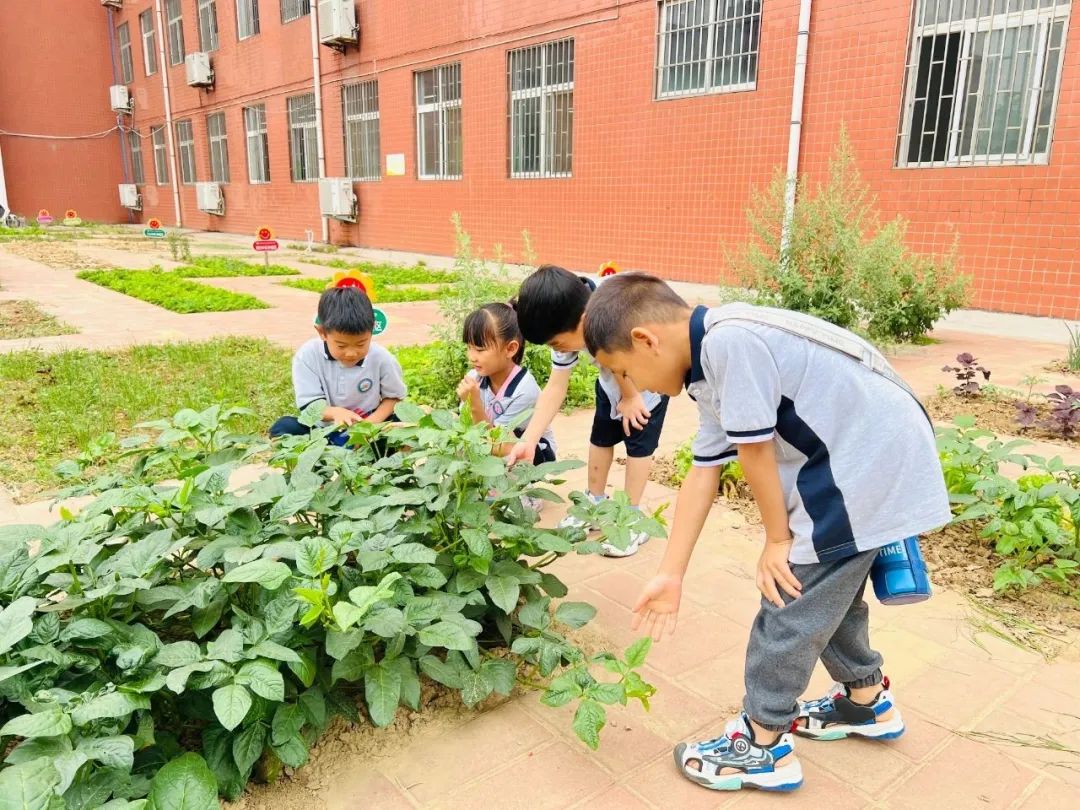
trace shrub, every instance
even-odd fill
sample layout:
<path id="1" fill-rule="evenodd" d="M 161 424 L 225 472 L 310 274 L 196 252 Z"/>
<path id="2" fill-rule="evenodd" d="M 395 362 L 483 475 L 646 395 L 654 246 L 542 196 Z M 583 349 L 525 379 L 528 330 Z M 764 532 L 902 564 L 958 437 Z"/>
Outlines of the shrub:
<path id="1" fill-rule="evenodd" d="M 1065 324 L 1069 334 L 1069 340 L 1065 362 L 1066 368 L 1075 373 L 1080 373 L 1080 325 L 1074 328 L 1068 324 Z"/>
<path id="2" fill-rule="evenodd" d="M 844 131 L 830 164 L 828 181 L 812 190 L 803 181 L 798 184 L 789 242 L 782 244 L 786 179 L 779 170 L 767 190 L 755 194 L 747 215 L 753 238 L 740 254 L 731 260 L 741 283 L 754 291 L 756 302 L 806 312 L 846 328 L 866 331 L 872 338 L 882 340 L 912 340 L 925 334 L 938 318 L 964 304 L 967 280 L 956 272 L 956 245 L 946 255 L 934 258 L 911 254 L 904 245 L 907 224 L 900 218 L 880 226 L 872 195 L 857 171 L 847 135 Z"/>
<path id="3" fill-rule="evenodd" d="M 202 256 L 191 259 L 189 264 L 172 271 L 177 275 L 187 278 L 209 278 L 251 276 L 280 276 L 299 275 L 299 271 L 286 266 L 247 262 L 236 258 L 223 256 Z"/>
<path id="4" fill-rule="evenodd" d="M 157 436 L 127 445 L 131 471 L 73 487 L 66 495 L 93 494 L 91 503 L 52 526 L 3 527 L 0 531 L 0 747 L 6 755 L 0 786 L 4 796 L 35 796 L 33 807 L 98 808 L 150 796 L 152 807 L 208 807 L 217 791 L 236 799 L 255 768 L 269 774 L 305 764 L 310 746 L 336 713 L 358 722 L 357 702 L 376 727 L 391 724 L 400 704 L 419 710 L 424 678 L 457 692 L 467 706 L 560 673 L 545 689 L 543 702 L 554 707 L 577 701 L 573 730 L 593 748 L 606 721 L 604 705 L 648 699 L 654 690 L 637 674 L 650 644 L 644 638 L 620 658 L 607 653 L 587 657 L 564 633 L 589 622 L 596 610 L 584 602 L 562 601 L 568 588 L 544 567 L 562 555 L 600 550 L 583 532 L 538 529 L 522 495 L 559 501 L 543 484 L 577 463 L 508 468 L 489 452 L 498 435 L 460 415 L 401 404 L 398 415 L 408 424 L 384 432 L 393 454 L 380 459 L 373 442 L 381 428 L 362 422 L 352 433 L 353 448 L 330 447 L 323 432 L 287 439 L 273 449 L 269 472 L 240 491 L 229 490 L 230 473 L 269 448 L 261 438 L 233 432 L 228 424 L 238 411 L 182 411 L 170 420 L 144 426 Z M 636 527 L 663 533 L 654 519 L 635 514 L 624 498 L 600 512 L 583 500 L 572 511 L 602 523 L 607 541 L 625 545 Z M 599 664 L 616 678 L 598 682 Z"/>
<path id="5" fill-rule="evenodd" d="M 181 314 L 259 309 L 268 308 L 265 304 L 253 296 L 214 287 L 185 279 L 177 275 L 155 268 L 148 270 L 92 270 L 78 273 L 79 278 Z"/>

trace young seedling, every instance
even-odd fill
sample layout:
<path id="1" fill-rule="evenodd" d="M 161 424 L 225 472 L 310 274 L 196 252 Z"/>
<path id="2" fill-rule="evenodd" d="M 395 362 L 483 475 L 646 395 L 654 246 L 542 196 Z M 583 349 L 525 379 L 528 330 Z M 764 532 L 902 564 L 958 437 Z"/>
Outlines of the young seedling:
<path id="1" fill-rule="evenodd" d="M 981 374 L 983 381 L 989 381 L 991 374 L 989 370 L 978 364 L 977 358 L 969 353 L 962 353 L 956 356 L 956 361 L 959 365 L 955 367 L 946 365 L 942 368 L 942 372 L 953 373 L 958 383 L 952 390 L 958 396 L 972 397 L 977 396 L 981 393 L 982 387 L 975 377 Z"/>

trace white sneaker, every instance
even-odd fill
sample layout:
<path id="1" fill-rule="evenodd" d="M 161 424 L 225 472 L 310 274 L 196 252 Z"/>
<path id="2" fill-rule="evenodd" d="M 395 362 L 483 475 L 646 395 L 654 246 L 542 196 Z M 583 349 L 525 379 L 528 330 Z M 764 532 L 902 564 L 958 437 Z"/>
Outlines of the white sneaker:
<path id="1" fill-rule="evenodd" d="M 558 529 L 581 530 L 588 532 L 598 531 L 598 527 L 594 524 L 590 524 L 584 520 L 568 514 L 558 525 Z M 586 497 L 594 504 L 598 504 L 607 499 L 606 495 L 596 497 L 590 493 L 586 493 Z"/>
<path id="2" fill-rule="evenodd" d="M 609 543 L 605 542 L 601 544 L 601 556 L 614 557 L 618 558 L 631 556 L 639 550 L 641 546 L 648 542 L 651 537 L 645 532 L 633 532 L 631 536 L 630 542 L 625 549 L 620 549 Z"/>

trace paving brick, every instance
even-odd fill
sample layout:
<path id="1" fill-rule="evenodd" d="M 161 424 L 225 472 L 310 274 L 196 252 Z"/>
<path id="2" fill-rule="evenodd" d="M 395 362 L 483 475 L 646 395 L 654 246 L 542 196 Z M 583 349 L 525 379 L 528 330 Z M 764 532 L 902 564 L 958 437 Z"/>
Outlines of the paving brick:
<path id="1" fill-rule="evenodd" d="M 1002 697 L 1015 683 L 1014 676 L 990 665 L 980 665 L 960 659 L 953 659 L 927 671 L 909 681 L 897 681 L 899 701 L 917 707 L 922 714 L 940 721 L 947 727 L 955 729 L 974 719 Z"/>
<path id="2" fill-rule="evenodd" d="M 798 739 L 795 752 L 804 763 L 813 763 L 847 784 L 857 784 L 859 789 L 871 797 L 879 796 L 885 789 L 899 780 L 913 768 L 910 762 L 881 742 L 854 738 L 843 740 L 824 742 L 805 739 Z"/>
<path id="3" fill-rule="evenodd" d="M 414 806 L 404 791 L 388 777 L 378 771 L 364 769 L 357 771 L 346 770 L 337 774 L 333 783 L 325 796 L 325 807 L 329 810 L 354 810 L 357 806 L 377 807 L 381 810 L 411 810 Z"/>
<path id="4" fill-rule="evenodd" d="M 574 807 L 583 810 L 647 810 L 656 806 L 635 795 L 625 788 L 620 786 L 613 786 L 600 794 L 586 799 Z"/>
<path id="5" fill-rule="evenodd" d="M 773 810 L 781 804 L 799 805 L 800 807 L 823 808 L 830 810 L 861 810 L 867 806 L 869 799 L 851 787 L 852 780 L 848 778 L 837 779 L 815 764 L 802 757 L 801 761 L 804 779 L 802 787 L 790 794 L 790 798 L 763 791 L 747 790 L 741 791 L 741 796 L 732 806 L 741 810 L 754 810 L 758 808 L 769 808 Z"/>
<path id="6" fill-rule="evenodd" d="M 711 791 L 691 782 L 679 773 L 669 753 L 648 764 L 624 782 L 625 785 L 654 805 L 661 808 L 678 808 L 678 810 L 709 810 L 731 807 L 742 797 L 738 795 Z"/>
<path id="7" fill-rule="evenodd" d="M 1037 787 L 1023 802 L 1020 806 L 1024 810 L 1053 810 L 1071 808 L 1075 807 L 1080 800 L 1080 787 L 1066 785 L 1049 778 L 1044 778 Z"/>
<path id="8" fill-rule="evenodd" d="M 1041 712 L 1029 713 L 1020 707 L 1009 706 L 997 709 L 977 724 L 974 730 L 978 742 L 996 749 L 1008 756 L 1026 763 L 1080 789 L 1080 752 L 1080 735 L 1080 720 L 1070 707 L 1061 706 L 1058 714 L 1050 716 Z"/>

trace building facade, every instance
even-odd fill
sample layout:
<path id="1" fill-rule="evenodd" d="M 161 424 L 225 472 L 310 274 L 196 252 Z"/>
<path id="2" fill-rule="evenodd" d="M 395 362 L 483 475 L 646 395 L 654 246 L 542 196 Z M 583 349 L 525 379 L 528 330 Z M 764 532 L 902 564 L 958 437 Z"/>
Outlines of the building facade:
<path id="1" fill-rule="evenodd" d="M 358 46 L 319 46 L 312 13 L 333 0 L 125 0 L 115 9 L 82 0 L 4 8 L 0 36 L 0 140 L 12 208 L 25 212 L 74 205 L 101 219 L 127 219 L 116 198 L 118 182 L 137 183 L 143 204 L 136 217 L 209 230 L 252 233 L 265 224 L 287 239 L 322 234 L 318 177 L 349 177 L 358 202 L 356 222 L 328 221 L 329 240 L 341 244 L 448 254 L 454 249 L 450 216 L 457 211 L 475 242 L 519 256 L 523 229 L 541 260 L 589 270 L 608 260 L 683 281 L 716 282 L 727 277 L 726 256 L 748 236 L 745 212 L 750 200 L 788 161 L 800 5 L 792 0 L 357 0 Z M 810 181 L 822 179 L 843 127 L 884 217 L 905 216 L 912 250 L 941 254 L 958 241 L 962 271 L 971 275 L 976 307 L 1068 318 L 1080 318 L 1080 28 L 1071 26 L 1071 0 L 816 0 L 812 5 L 798 169 Z M 214 86 L 188 87 L 185 57 L 208 52 Z M 225 205 L 221 216 L 199 211 L 195 183 L 219 182 Z M 126 85 L 135 103 L 131 116 L 110 111 L 109 84 Z M 120 129 L 96 140 L 38 140 L 9 134 L 89 135 L 118 125 Z M 67 48 L 65 36 L 88 43 L 85 49 Z"/>

